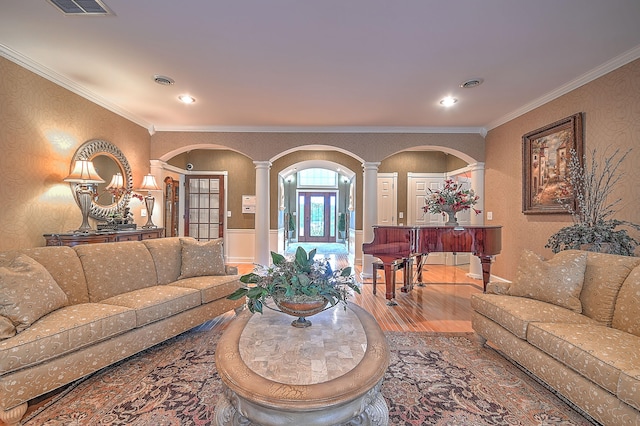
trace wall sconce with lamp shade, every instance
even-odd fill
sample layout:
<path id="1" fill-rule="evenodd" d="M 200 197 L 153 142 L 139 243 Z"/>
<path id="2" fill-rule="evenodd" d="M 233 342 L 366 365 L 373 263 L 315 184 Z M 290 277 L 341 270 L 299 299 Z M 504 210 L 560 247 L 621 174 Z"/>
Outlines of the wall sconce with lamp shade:
<path id="1" fill-rule="evenodd" d="M 151 195 L 151 191 L 158 190 L 162 189 L 157 185 L 154 175 L 149 174 L 144 176 L 142 184 L 138 191 L 148 191 L 145 197 L 145 204 L 147 211 L 147 223 L 141 227 L 146 229 L 151 228 L 158 228 L 152 221 L 152 216 L 155 200 L 155 198 Z"/>
<path id="2" fill-rule="evenodd" d="M 70 175 L 63 179 L 63 181 L 76 184 L 75 189 L 77 194 L 82 216 L 82 225 L 75 231 L 85 233 L 93 231 L 88 222 L 88 218 L 93 196 L 93 191 L 90 185 L 101 183 L 105 182 L 98 174 L 94 167 L 92 162 L 88 160 L 76 160 Z"/>

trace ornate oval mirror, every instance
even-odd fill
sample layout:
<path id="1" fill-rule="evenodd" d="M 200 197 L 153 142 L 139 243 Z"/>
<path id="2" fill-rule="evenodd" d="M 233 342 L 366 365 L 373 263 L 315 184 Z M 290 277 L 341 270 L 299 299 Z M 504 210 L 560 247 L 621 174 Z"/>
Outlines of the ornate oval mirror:
<path id="1" fill-rule="evenodd" d="M 91 205 L 89 215 L 98 220 L 107 220 L 114 215 L 123 212 L 124 208 L 128 205 L 133 187 L 133 180 L 130 166 L 124 154 L 114 145 L 108 142 L 96 139 L 88 141 L 79 147 L 72 160 L 72 165 L 78 160 L 88 160 L 92 161 L 96 170 L 100 176 L 105 182 L 97 186 L 96 195 Z M 114 195 L 106 189 L 113 180 L 113 178 L 117 173 L 121 174 L 123 187 L 121 193 Z M 80 205 L 76 192 L 72 190 L 76 202 Z"/>

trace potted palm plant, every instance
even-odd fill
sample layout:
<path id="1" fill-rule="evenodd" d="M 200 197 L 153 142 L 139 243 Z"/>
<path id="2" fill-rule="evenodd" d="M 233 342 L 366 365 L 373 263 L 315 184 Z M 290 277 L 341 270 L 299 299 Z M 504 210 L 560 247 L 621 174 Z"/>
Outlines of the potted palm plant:
<path id="1" fill-rule="evenodd" d="M 302 247 L 298 247 L 294 257 L 287 257 L 271 251 L 272 265 L 268 266 L 258 265 L 253 272 L 241 276 L 240 281 L 248 286 L 239 288 L 227 298 L 237 300 L 246 296 L 248 309 L 253 313 L 257 312 L 262 313 L 264 307 L 281 311 L 299 318 L 291 324 L 297 327 L 307 327 L 312 324 L 304 318 L 325 310 L 328 304 L 331 308 L 339 303 L 343 304 L 345 308 L 352 290 L 360 294 L 360 290 L 351 273 L 351 266 L 333 271 L 327 259 L 322 258 L 315 260 L 316 249 L 311 250 L 308 254 Z M 277 309 L 269 305 L 268 299 L 272 300 Z"/>
<path id="2" fill-rule="evenodd" d="M 620 165 L 629 154 L 630 150 L 621 155 L 618 149 L 611 155 L 603 158 L 599 164 L 596 148 L 591 152 L 591 162 L 587 165 L 586 154 L 583 158 L 584 168 L 580 163 L 575 151 L 571 150 L 571 158 L 568 165 L 568 180 L 576 202 L 563 204 L 571 213 L 574 224 L 561 229 L 550 237 L 545 247 L 550 248 L 556 253 L 562 250 L 575 249 L 610 253 L 634 257 L 636 248 L 640 242 L 627 233 L 629 229 L 640 230 L 640 225 L 625 221 L 612 218 L 616 211 L 615 207 L 622 200 L 618 198 L 613 201 L 609 201 L 610 195 L 623 176 L 619 169 Z"/>

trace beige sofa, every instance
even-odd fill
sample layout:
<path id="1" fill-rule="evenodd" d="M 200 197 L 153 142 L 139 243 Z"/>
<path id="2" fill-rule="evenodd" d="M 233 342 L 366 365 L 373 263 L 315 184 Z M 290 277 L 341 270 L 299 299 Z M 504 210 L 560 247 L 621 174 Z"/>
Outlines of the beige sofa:
<path id="1" fill-rule="evenodd" d="M 0 419 L 8 424 L 17 424 L 24 415 L 28 401 L 176 335 L 243 304 L 243 300 L 232 301 L 225 298 L 241 285 L 238 275 L 229 275 L 230 270 L 224 264 L 221 240 L 201 243 L 189 238 L 163 238 L 136 242 L 105 243 L 70 247 L 43 247 L 0 253 Z"/>
<path id="2" fill-rule="evenodd" d="M 640 425 L 640 258 L 578 251 L 559 252 L 549 261 L 543 261 L 531 253 L 523 254 L 516 279 L 510 284 L 490 283 L 486 294 L 474 295 L 471 300 L 474 331 L 491 345 L 533 374 L 595 420 L 605 425 Z M 582 264 L 583 274 L 579 273 L 582 255 L 587 260 Z"/>

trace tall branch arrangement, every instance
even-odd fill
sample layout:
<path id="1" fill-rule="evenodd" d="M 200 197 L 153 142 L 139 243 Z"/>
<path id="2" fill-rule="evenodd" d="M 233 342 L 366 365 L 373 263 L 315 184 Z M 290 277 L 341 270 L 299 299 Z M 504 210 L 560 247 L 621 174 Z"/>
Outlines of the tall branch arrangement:
<path id="1" fill-rule="evenodd" d="M 573 188 L 578 209 L 574 209 L 572 204 L 565 205 L 571 213 L 575 223 L 582 223 L 593 227 L 600 222 L 606 220 L 615 213 L 615 207 L 622 199 L 618 198 L 611 202 L 607 201 L 618 183 L 623 178 L 624 173 L 619 172 L 619 167 L 631 150 L 629 149 L 616 160 L 621 150 L 616 149 L 612 155 L 603 158 L 602 166 L 598 164 L 596 148 L 591 154 L 591 160 L 588 164 L 586 155 L 582 156 L 585 167 L 582 167 L 575 150 L 571 150 L 571 156 L 568 166 L 569 173 L 568 178 L 569 182 Z"/>
<path id="2" fill-rule="evenodd" d="M 575 209 L 573 203 L 562 203 L 572 215 L 574 225 L 562 228 L 550 237 L 545 247 L 551 248 L 554 253 L 562 250 L 573 249 L 584 249 L 595 251 L 606 252 L 629 256 L 634 256 L 636 247 L 640 245 L 639 241 L 629 235 L 626 229 L 615 229 L 619 226 L 626 226 L 640 231 L 640 225 L 625 221 L 612 218 L 616 211 L 616 207 L 622 199 L 609 200 L 618 183 L 623 179 L 624 174 L 620 169 L 621 163 L 625 160 L 631 149 L 621 154 L 620 150 L 616 149 L 611 155 L 605 156 L 599 161 L 597 150 L 591 151 L 591 160 L 587 162 L 586 154 L 583 158 L 584 168 L 581 164 L 575 150 L 571 150 L 571 157 L 568 164 L 568 181 L 572 188 L 575 201 Z"/>

